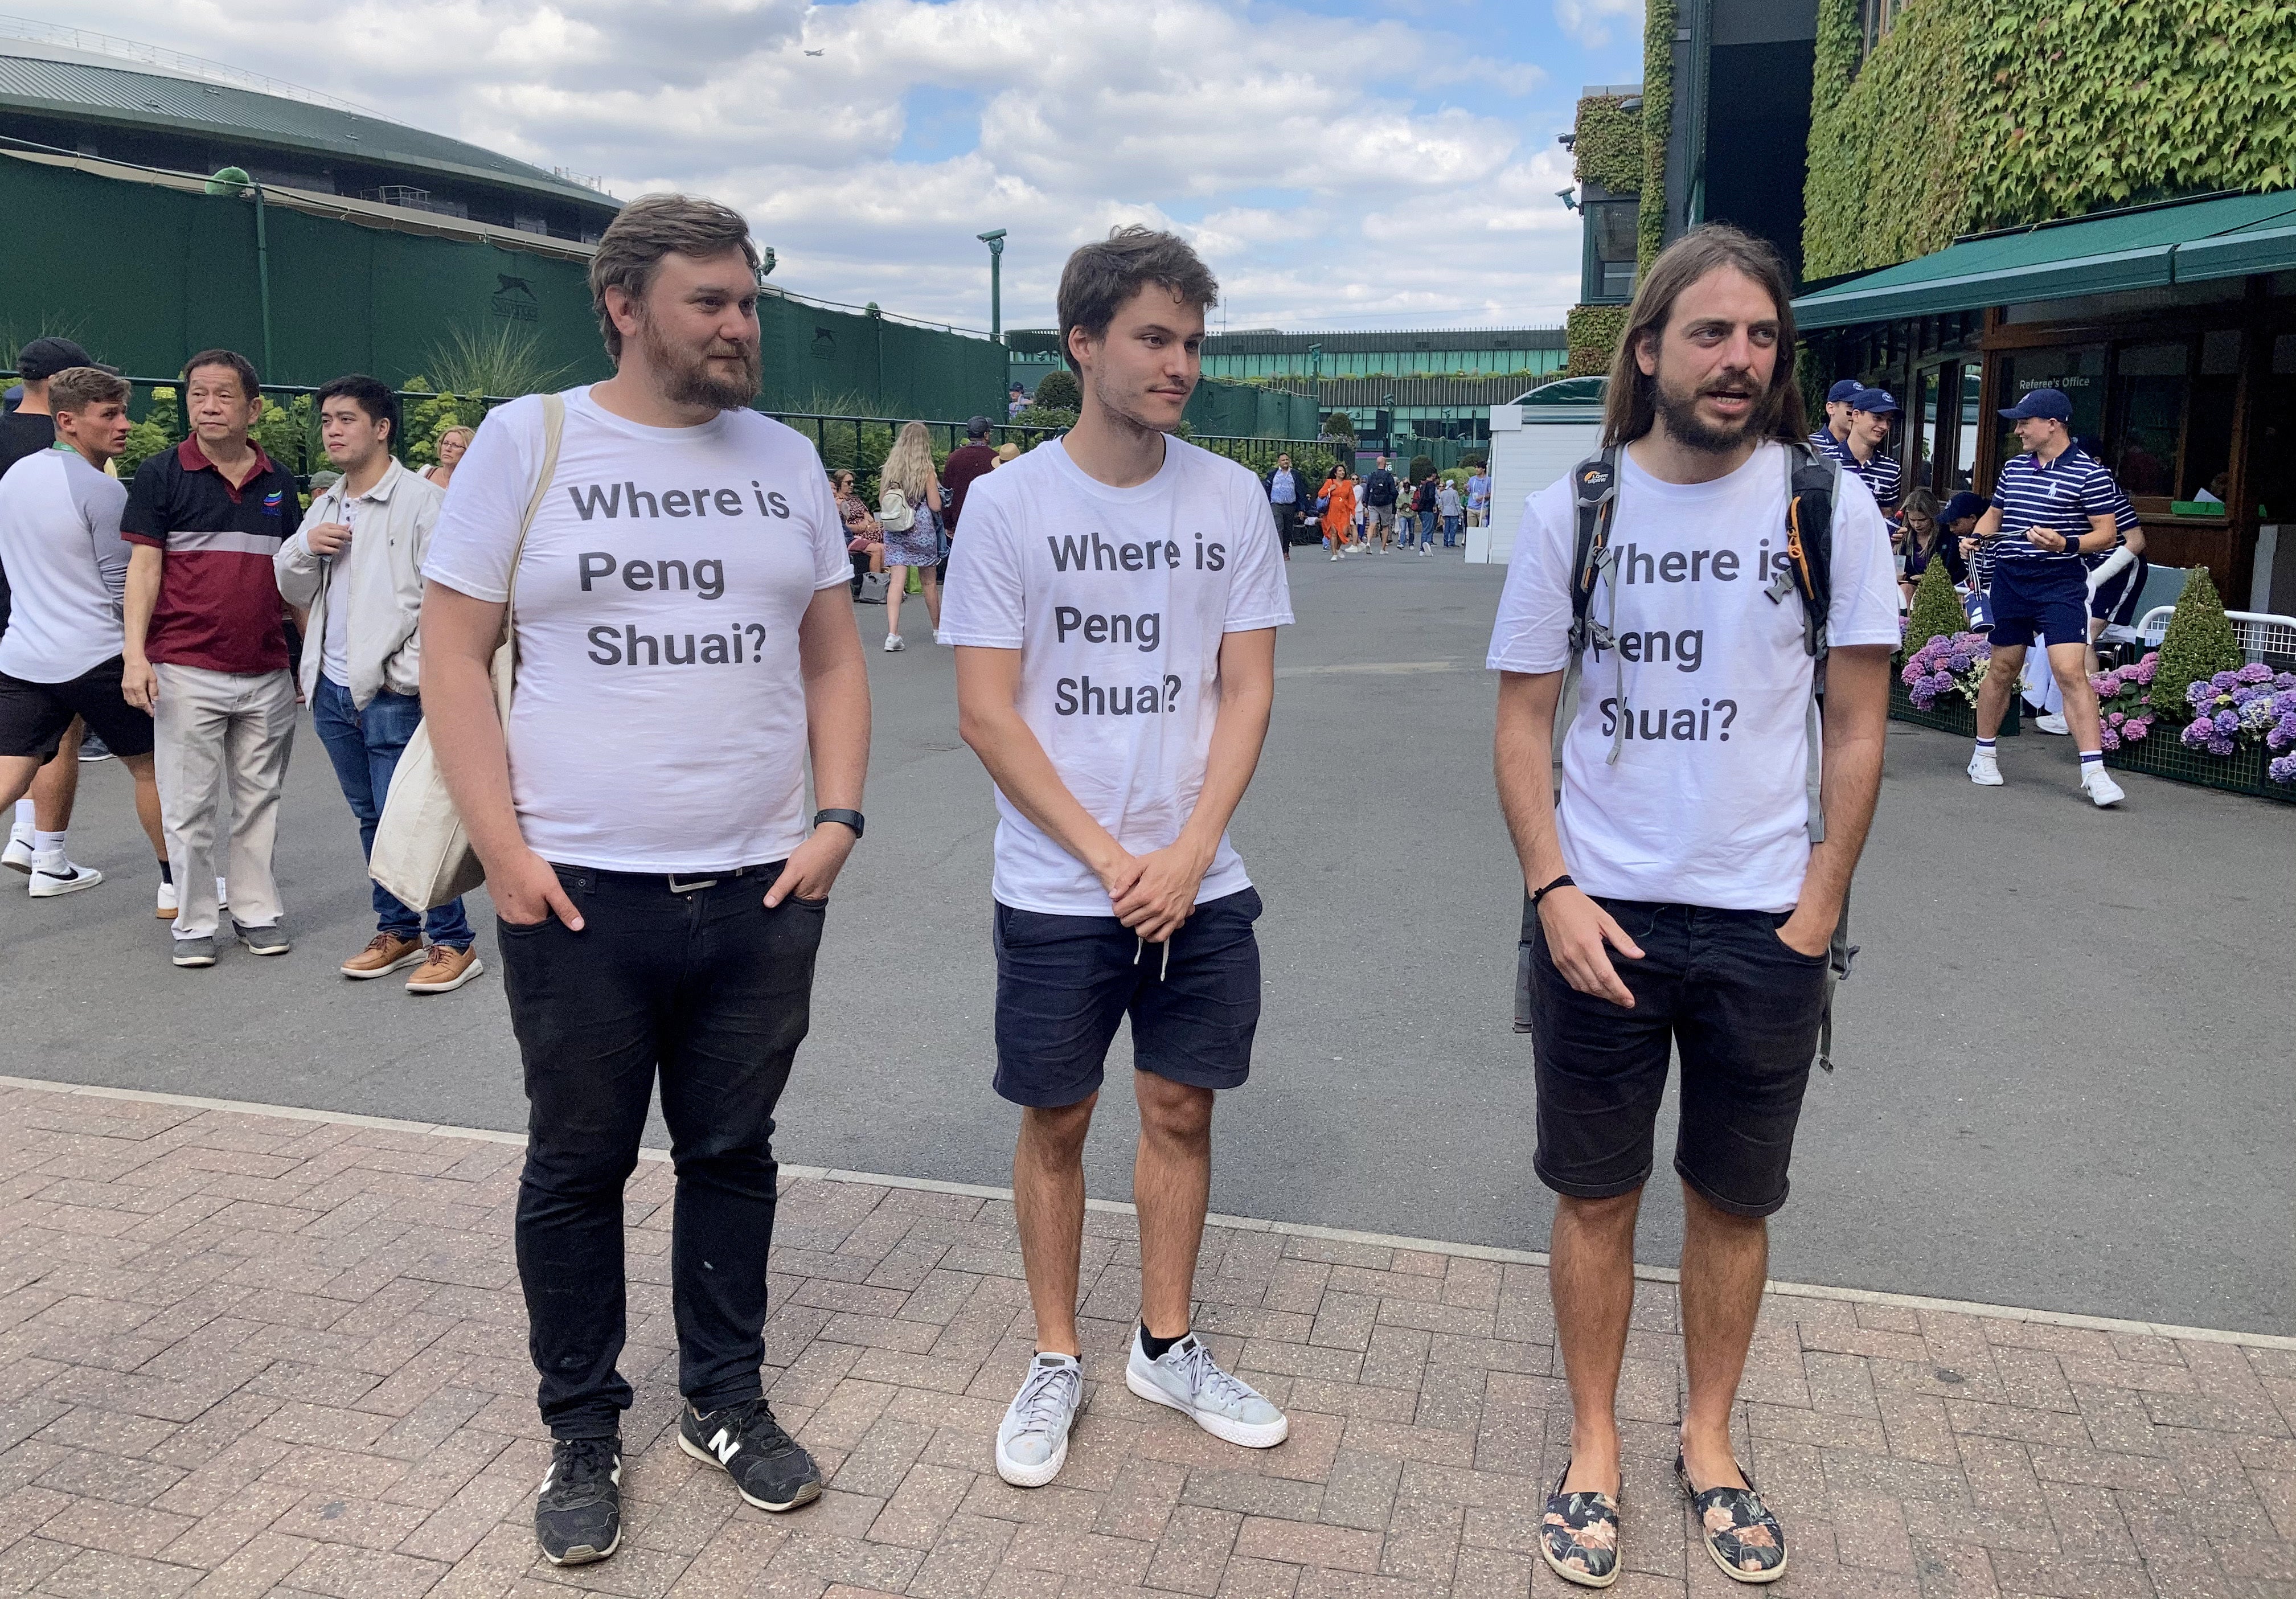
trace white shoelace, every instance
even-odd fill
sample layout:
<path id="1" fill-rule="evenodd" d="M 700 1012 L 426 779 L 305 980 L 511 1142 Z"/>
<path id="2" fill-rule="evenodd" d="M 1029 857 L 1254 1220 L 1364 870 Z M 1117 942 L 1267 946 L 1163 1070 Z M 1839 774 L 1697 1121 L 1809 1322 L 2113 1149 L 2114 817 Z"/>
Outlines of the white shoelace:
<path id="1" fill-rule="evenodd" d="M 1192 1337 L 1181 1351 L 1183 1370 L 1186 1373 L 1193 1393 L 1200 1398 L 1209 1394 L 1222 1407 L 1234 1406 L 1257 1396 L 1257 1391 L 1218 1365 L 1202 1344 Z"/>
<path id="2" fill-rule="evenodd" d="M 1073 1393 L 1054 1391 L 1056 1384 L 1065 1382 L 1070 1389 L 1080 1387 L 1080 1369 L 1072 1365 L 1035 1366 L 1013 1404 L 1020 1424 L 1014 1437 L 1037 1433 L 1051 1434 L 1063 1411 L 1074 1411 Z"/>

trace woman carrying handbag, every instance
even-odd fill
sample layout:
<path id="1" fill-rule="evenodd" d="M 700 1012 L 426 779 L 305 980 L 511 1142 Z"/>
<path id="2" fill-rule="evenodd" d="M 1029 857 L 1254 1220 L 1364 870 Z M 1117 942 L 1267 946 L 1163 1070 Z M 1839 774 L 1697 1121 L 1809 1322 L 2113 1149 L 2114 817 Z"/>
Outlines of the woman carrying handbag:
<path id="1" fill-rule="evenodd" d="M 937 568 L 942 554 L 941 529 L 942 500 L 928 431 L 921 422 L 905 423 L 880 472 L 880 504 L 877 519 L 883 528 L 883 562 L 888 574 L 886 652 L 898 652 L 905 647 L 899 630 L 899 612 L 910 571 L 916 571 L 933 628 L 938 631 L 940 603 Z"/>

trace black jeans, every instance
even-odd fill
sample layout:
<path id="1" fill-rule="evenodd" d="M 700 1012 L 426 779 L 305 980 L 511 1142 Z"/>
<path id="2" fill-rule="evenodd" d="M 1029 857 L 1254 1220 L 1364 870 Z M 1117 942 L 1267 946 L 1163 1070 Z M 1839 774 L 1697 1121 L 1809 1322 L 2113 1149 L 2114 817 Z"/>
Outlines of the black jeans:
<path id="1" fill-rule="evenodd" d="M 771 911 L 761 901 L 781 868 L 777 863 L 692 892 L 672 894 L 667 878 L 557 866 L 558 877 L 586 923 L 577 933 L 553 918 L 529 927 L 496 921 L 504 977 L 529 1102 L 529 1142 L 516 1212 L 515 1240 L 543 1421 L 557 1439 L 613 1437 L 633 1392 L 616 1367 L 626 1338 L 623 1190 L 637 1158 L 658 1068 L 676 1179 L 670 1266 L 682 1393 L 705 1413 L 758 1396 L 777 1170 L 770 1148 L 774 1111 L 809 1022 L 809 998 L 825 903 L 790 898 Z"/>

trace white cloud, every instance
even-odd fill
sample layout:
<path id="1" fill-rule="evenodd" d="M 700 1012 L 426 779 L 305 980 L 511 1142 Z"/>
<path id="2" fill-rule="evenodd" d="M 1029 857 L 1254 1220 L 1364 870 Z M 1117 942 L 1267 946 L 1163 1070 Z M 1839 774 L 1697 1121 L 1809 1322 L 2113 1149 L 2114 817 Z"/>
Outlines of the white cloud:
<path id="1" fill-rule="evenodd" d="M 1498 59 L 1413 22 L 1310 16 L 1226 0 L 876 0 L 815 6 L 789 0 L 118 0 L 104 26 L 147 41 L 275 73 L 537 164 L 598 173 L 624 198 L 670 185 L 714 194 L 741 207 L 780 257 L 776 283 L 798 291 L 974 324 L 985 321 L 987 259 L 972 234 L 995 226 L 1012 231 L 1004 268 L 1008 323 L 1045 321 L 1065 252 L 1122 220 L 1172 225 L 1195 240 L 1224 282 L 1229 317 L 1239 325 L 1305 325 L 1353 317 L 1555 322 L 1577 294 L 1578 223 L 1552 196 L 1570 177 L 1547 128 L 1526 106 L 1503 119 L 1439 103 L 1447 85 L 1487 84 L 1520 98 L 1545 78 L 1537 65 Z M 910 95 L 978 104 L 976 147 L 939 160 L 904 155 Z M 1557 20 L 1580 34 L 1635 9 L 1634 0 L 1557 0 Z"/>
<path id="2" fill-rule="evenodd" d="M 1611 22 L 1631 18 L 1638 32 L 1644 14 L 1643 0 L 1554 0 L 1554 12 L 1556 21 L 1565 33 L 1590 48 L 1606 45 L 1611 37 Z"/>

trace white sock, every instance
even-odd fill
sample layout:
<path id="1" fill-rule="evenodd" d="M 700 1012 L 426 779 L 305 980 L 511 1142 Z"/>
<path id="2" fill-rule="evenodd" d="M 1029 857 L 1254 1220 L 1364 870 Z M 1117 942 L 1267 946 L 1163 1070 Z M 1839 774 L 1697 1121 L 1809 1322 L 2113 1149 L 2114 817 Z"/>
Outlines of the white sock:
<path id="1" fill-rule="evenodd" d="M 62 873 L 68 866 L 66 849 L 67 831 L 51 832 L 35 830 L 33 836 L 34 864 L 37 868 Z"/>
<path id="2" fill-rule="evenodd" d="M 16 801 L 11 836 L 30 836 L 36 826 L 34 802 L 28 797 Z"/>

